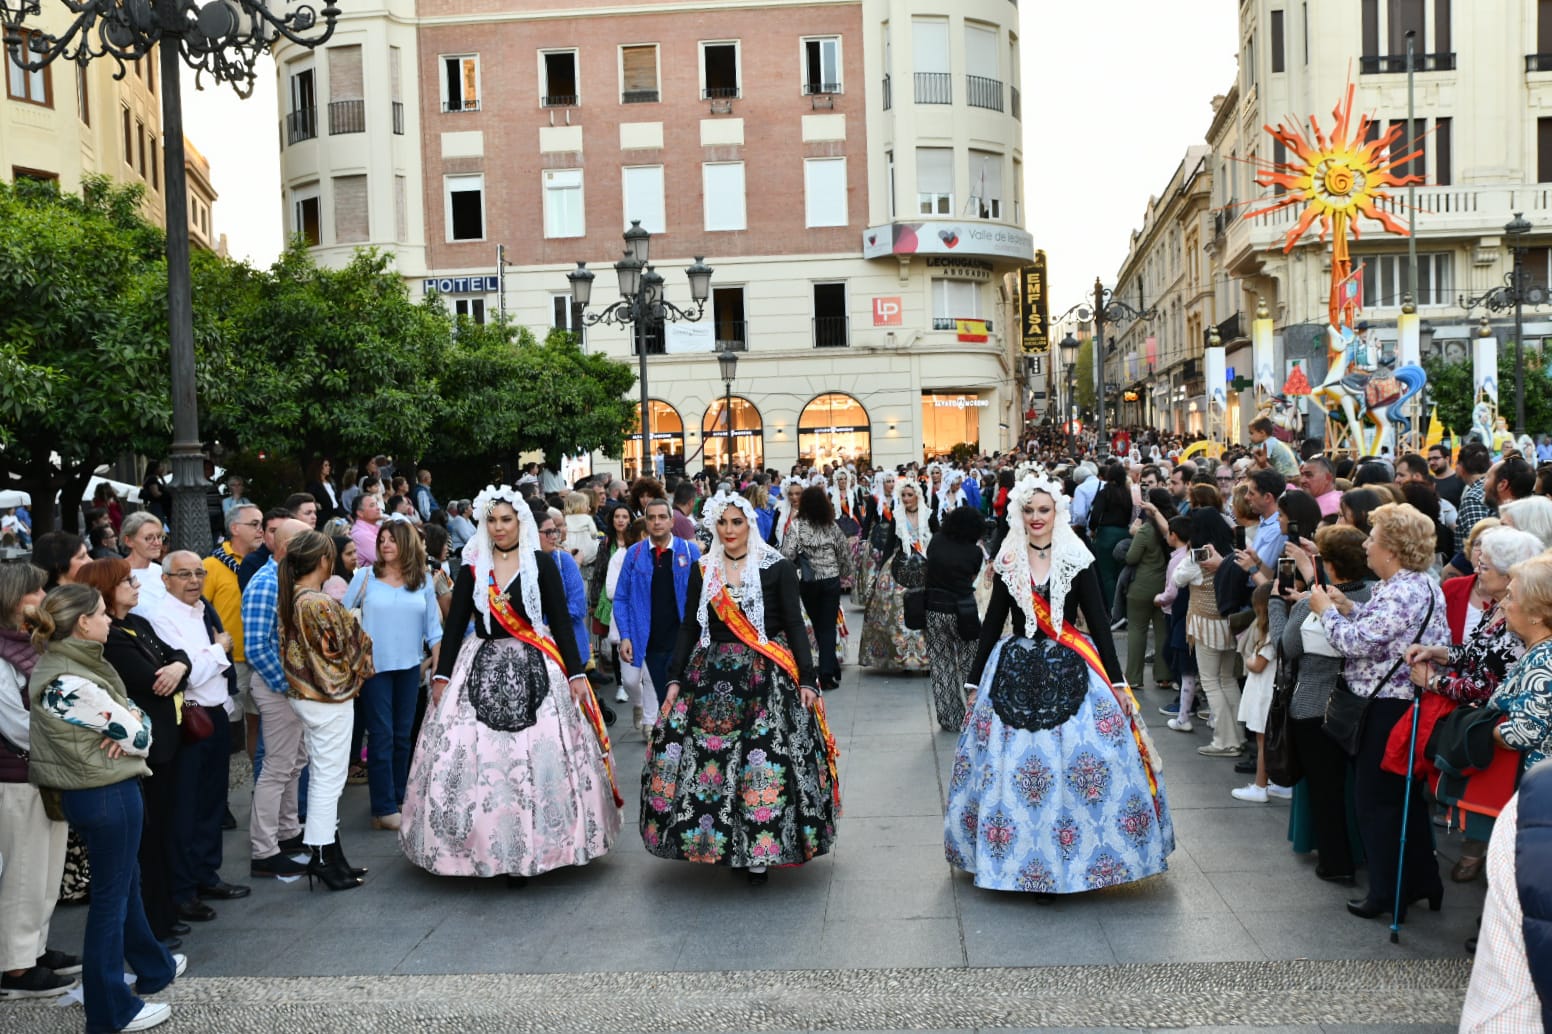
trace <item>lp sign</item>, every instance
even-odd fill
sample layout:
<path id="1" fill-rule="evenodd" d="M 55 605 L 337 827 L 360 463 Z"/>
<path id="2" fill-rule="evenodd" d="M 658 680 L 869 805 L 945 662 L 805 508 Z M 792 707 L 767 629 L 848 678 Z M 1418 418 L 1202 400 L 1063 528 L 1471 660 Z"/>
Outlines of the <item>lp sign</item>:
<path id="1" fill-rule="evenodd" d="M 876 297 L 873 301 L 873 326 L 878 327 L 901 326 L 903 312 L 902 299 L 898 297 Z"/>

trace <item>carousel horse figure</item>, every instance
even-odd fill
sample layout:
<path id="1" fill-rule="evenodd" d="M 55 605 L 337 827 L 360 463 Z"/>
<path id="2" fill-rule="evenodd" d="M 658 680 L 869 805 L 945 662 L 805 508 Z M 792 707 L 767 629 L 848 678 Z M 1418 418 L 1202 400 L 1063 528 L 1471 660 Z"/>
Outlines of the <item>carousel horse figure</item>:
<path id="1" fill-rule="evenodd" d="M 1348 358 L 1357 336 L 1351 327 L 1327 326 L 1328 371 L 1321 383 L 1313 389 L 1312 396 L 1331 414 L 1339 409 L 1346 421 L 1346 447 L 1357 457 L 1378 456 L 1385 445 L 1393 445 L 1392 430 L 1403 436 L 1411 430 L 1411 422 L 1404 413 L 1404 405 L 1421 392 L 1426 382 L 1426 373 L 1412 363 L 1387 371 L 1381 362 L 1371 373 L 1355 367 Z M 1343 444 L 1343 436 L 1337 434 L 1330 439 L 1333 452 Z"/>

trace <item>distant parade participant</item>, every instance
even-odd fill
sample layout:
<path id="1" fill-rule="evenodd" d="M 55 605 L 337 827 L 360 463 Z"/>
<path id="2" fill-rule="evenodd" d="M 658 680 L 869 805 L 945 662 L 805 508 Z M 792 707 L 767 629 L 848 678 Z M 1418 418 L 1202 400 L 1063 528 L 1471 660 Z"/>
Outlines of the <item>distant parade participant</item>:
<path id="1" fill-rule="evenodd" d="M 928 515 L 918 483 L 912 479 L 900 479 L 896 484 L 892 510 L 893 520 L 885 526 L 880 556 L 866 608 L 858 655 L 860 665 L 887 670 L 926 671 L 929 666 L 924 632 L 906 629 L 904 623 L 904 596 L 907 589 L 921 587 L 925 584 L 926 549 L 931 538 Z"/>
<path id="2" fill-rule="evenodd" d="M 860 562 L 863 543 L 861 493 L 855 482 L 855 476 L 849 468 L 841 467 L 836 470 L 828 491 L 836 523 L 846 538 L 852 561 L 852 572 L 841 578 L 842 591 L 852 591 L 856 586 L 855 570 Z"/>
<path id="3" fill-rule="evenodd" d="M 835 839 L 839 792 L 829 734 L 823 723 L 816 666 L 804 632 L 795 566 L 750 531 L 755 525 L 754 507 L 741 497 L 721 491 L 706 504 L 702 521 L 715 532 L 707 556 L 692 567 L 689 606 L 670 665 L 662 719 L 654 732 L 642 777 L 640 831 L 647 850 L 658 857 L 746 869 L 751 883 L 765 883 L 769 867 L 800 864 L 829 851 Z"/>
<path id="4" fill-rule="evenodd" d="M 888 530 L 893 525 L 893 493 L 896 480 L 896 472 L 886 470 L 875 472 L 862 523 L 862 541 L 852 602 L 865 609 L 870 598 L 882 547 L 887 542 Z"/>
<path id="5" fill-rule="evenodd" d="M 776 504 L 776 518 L 774 522 L 770 540 L 770 544 L 780 549 L 798 516 L 800 497 L 807 484 L 803 478 L 794 475 L 783 479 L 780 486 L 780 496 Z"/>
<path id="6" fill-rule="evenodd" d="M 560 573 L 553 560 L 541 552 L 533 513 L 515 488 L 491 486 L 475 499 L 476 537 L 465 550 L 444 632 L 460 639 L 472 618 L 476 628 L 458 649 L 442 649 L 402 808 L 401 848 L 413 863 L 438 875 L 506 876 L 513 885 L 560 866 L 583 865 L 607 852 L 621 828 L 620 803 L 610 767 L 609 746 L 577 648 Z"/>
<path id="7" fill-rule="evenodd" d="M 945 817 L 945 852 L 950 863 L 973 874 L 977 887 L 1052 894 L 1075 893 L 1134 881 L 1164 871 L 1175 841 L 1171 816 L 1150 743 L 1135 715 L 1136 704 L 1122 676 L 1092 555 L 1071 529 L 1060 485 L 1030 475 L 1010 495 L 1009 532 L 994 561 L 996 580 L 969 680 L 970 713 L 956 749 Z M 1084 635 L 1073 623 L 1081 611 L 1092 634 Z M 1014 634 L 1005 638 L 1001 632 L 1011 611 Z"/>

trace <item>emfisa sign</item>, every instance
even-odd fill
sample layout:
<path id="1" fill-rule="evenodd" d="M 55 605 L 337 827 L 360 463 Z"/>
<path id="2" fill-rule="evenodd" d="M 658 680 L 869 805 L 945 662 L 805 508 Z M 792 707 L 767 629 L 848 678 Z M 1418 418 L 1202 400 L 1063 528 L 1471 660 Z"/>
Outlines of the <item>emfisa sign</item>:
<path id="1" fill-rule="evenodd" d="M 499 276 L 467 276 L 423 279 L 423 293 L 456 294 L 475 294 L 494 293 L 500 290 Z"/>

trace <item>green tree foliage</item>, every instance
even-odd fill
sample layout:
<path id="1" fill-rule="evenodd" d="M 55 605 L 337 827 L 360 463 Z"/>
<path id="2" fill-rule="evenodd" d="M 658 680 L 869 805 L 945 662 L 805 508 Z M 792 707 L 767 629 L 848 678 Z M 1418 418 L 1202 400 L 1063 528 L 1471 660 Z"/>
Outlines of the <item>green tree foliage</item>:
<path id="1" fill-rule="evenodd" d="M 169 373 L 162 232 L 140 216 L 141 187 L 114 187 L 105 177 L 87 177 L 81 196 L 62 195 L 54 184 L 24 180 L 0 185 L 0 402 L 0 478 L 15 478 L 34 497 L 38 527 L 51 528 L 54 514 L 46 502 L 62 491 L 62 508 L 70 525 L 82 491 L 96 467 L 127 450 L 163 456 L 172 429 L 167 387 Z"/>
<path id="2" fill-rule="evenodd" d="M 1539 434 L 1552 427 L 1552 380 L 1539 350 L 1527 349 L 1525 355 L 1526 377 L 1525 409 L 1527 427 L 1514 426 L 1515 416 L 1516 380 L 1513 342 L 1500 343 L 1498 362 L 1499 414 L 1508 417 L 1512 431 L 1517 435 L 1522 433 Z M 1463 438 L 1472 428 L 1471 412 L 1475 404 L 1473 367 L 1469 362 L 1447 363 L 1438 358 L 1424 359 L 1423 365 L 1428 377 L 1427 390 L 1429 399 L 1437 404 L 1440 421 Z"/>

